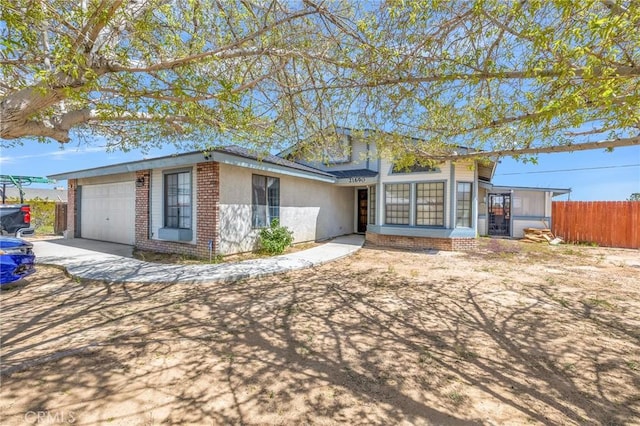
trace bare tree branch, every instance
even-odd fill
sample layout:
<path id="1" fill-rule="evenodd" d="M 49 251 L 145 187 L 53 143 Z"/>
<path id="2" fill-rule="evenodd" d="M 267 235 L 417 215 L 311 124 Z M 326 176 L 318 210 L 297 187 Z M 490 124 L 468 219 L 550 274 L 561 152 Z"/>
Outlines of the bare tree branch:
<path id="1" fill-rule="evenodd" d="M 610 130 L 610 140 L 624 140 L 635 133 L 640 119 L 640 70 L 637 33 L 640 11 L 635 4 L 616 0 L 547 2 L 530 5 L 526 1 L 472 0 L 392 2 L 384 7 L 365 6 L 347 0 L 290 2 L 283 0 L 229 0 L 204 3 L 172 0 L 99 0 L 58 7 L 61 0 L 32 0 L 29 10 L 9 0 L 2 0 L 4 22 L 0 27 L 4 47 L 0 55 L 0 138 L 9 139 L 36 136 L 66 141 L 72 128 L 120 139 L 122 146 L 143 146 L 185 130 L 185 140 L 242 135 L 249 144 L 293 143 L 332 125 L 408 134 L 431 143 L 432 147 L 459 145 L 490 153 L 501 152 L 505 141 L 514 143 L 513 149 L 558 145 L 575 150 L 596 127 Z"/>
<path id="2" fill-rule="evenodd" d="M 120 71 L 135 72 L 151 72 L 160 70 L 173 69 L 191 63 L 205 60 L 209 58 L 226 59 L 238 58 L 248 56 L 259 56 L 261 55 L 279 53 L 277 50 L 269 49 L 241 49 L 238 47 L 249 41 L 257 39 L 263 34 L 276 27 L 296 19 L 319 13 L 317 10 L 298 12 L 250 34 L 234 42 L 219 48 L 197 54 L 160 62 L 156 64 L 144 67 L 128 67 L 112 63 L 110 70 L 116 72 Z M 288 54 L 293 53 L 282 50 L 281 54 L 287 52 Z M 298 51 L 297 54 L 303 54 Z"/>
<path id="3" fill-rule="evenodd" d="M 611 10 L 611 12 L 617 15 L 621 15 L 627 12 L 628 10 L 627 8 L 621 5 L 615 0 L 602 0 L 602 2 L 607 8 Z"/>
<path id="4" fill-rule="evenodd" d="M 94 122 L 155 122 L 162 125 L 168 125 L 178 132 L 182 132 L 183 130 L 179 123 L 191 123 L 195 121 L 192 118 L 184 116 L 170 115 L 157 115 L 140 112 L 125 112 L 115 115 L 108 111 L 103 112 L 93 109 L 86 108 L 68 112 L 56 117 L 52 120 L 40 121 L 36 121 L 32 120 L 28 121 L 22 126 L 14 131 L 7 139 L 23 137 L 46 137 L 51 138 L 61 143 L 69 142 L 70 138 L 69 132 L 73 128 L 79 125 Z M 212 117 L 204 122 L 205 124 L 215 127 L 220 127 L 221 123 Z"/>
<path id="5" fill-rule="evenodd" d="M 620 147 L 640 145 L 640 136 L 617 139 L 566 145 L 556 145 L 525 148 L 501 149 L 497 150 L 473 152 L 467 151 L 458 153 L 454 149 L 454 153 L 441 155 L 432 153 L 428 151 L 417 150 L 419 157 L 441 161 L 450 160 L 472 159 L 499 157 L 509 157 L 527 155 L 535 155 L 545 153 L 574 152 L 579 151 L 599 149 L 611 149 Z"/>

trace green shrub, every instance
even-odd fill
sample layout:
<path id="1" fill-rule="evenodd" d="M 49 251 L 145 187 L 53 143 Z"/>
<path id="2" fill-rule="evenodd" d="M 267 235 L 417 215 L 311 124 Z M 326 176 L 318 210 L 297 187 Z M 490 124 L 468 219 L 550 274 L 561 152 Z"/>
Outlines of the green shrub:
<path id="1" fill-rule="evenodd" d="M 281 226 L 278 219 L 273 219 L 270 226 L 271 227 L 260 229 L 259 240 L 260 250 L 265 253 L 272 255 L 280 254 L 283 253 L 286 248 L 292 245 L 293 241 L 293 232 L 284 226 Z"/>
<path id="2" fill-rule="evenodd" d="M 38 198 L 27 201 L 31 208 L 31 219 L 32 223 L 31 226 L 40 234 L 53 234 L 55 217 L 55 202 Z"/>

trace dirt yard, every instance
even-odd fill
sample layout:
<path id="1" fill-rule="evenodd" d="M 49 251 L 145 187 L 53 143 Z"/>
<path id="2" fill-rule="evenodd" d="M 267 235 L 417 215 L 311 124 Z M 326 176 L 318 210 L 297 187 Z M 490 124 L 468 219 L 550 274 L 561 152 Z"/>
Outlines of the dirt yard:
<path id="1" fill-rule="evenodd" d="M 479 253 L 411 252 L 365 248 L 356 255 L 319 268 L 263 279 L 227 284 L 191 285 L 117 285 L 72 280 L 56 269 L 43 267 L 25 284 L 1 291 L 2 377 L 0 400 L 0 425 L 75 423 L 85 425 L 220 424 L 405 424 L 502 425 L 507 424 L 613 425 L 640 424 L 640 255 L 639 251 L 567 246 L 530 245 L 512 241 L 483 239 Z"/>

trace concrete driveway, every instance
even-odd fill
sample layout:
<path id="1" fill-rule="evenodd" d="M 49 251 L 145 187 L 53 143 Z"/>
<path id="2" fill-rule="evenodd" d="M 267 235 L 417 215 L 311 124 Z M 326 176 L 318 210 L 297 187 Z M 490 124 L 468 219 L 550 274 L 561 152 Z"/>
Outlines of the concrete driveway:
<path id="1" fill-rule="evenodd" d="M 132 259 L 133 246 L 82 239 L 58 239 L 33 241 L 37 263 L 62 267 L 73 277 L 81 279 L 98 280 L 109 282 L 156 283 L 190 283 L 229 282 L 247 278 L 266 276 L 320 265 L 353 254 L 362 247 L 365 238 L 361 235 L 349 235 L 336 238 L 318 247 L 290 254 L 233 263 L 187 265 L 159 264 Z"/>

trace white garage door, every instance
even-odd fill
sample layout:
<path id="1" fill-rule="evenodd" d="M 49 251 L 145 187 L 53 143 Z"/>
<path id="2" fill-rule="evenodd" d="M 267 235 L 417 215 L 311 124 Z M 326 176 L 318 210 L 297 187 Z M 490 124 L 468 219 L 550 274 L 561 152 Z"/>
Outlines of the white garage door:
<path id="1" fill-rule="evenodd" d="M 92 239 L 133 245 L 135 241 L 135 182 L 120 182 L 116 183 L 91 185 L 83 185 L 81 191 L 80 225 L 82 238 Z"/>

